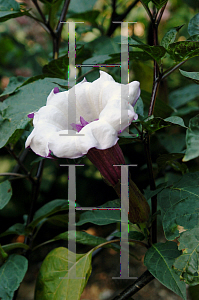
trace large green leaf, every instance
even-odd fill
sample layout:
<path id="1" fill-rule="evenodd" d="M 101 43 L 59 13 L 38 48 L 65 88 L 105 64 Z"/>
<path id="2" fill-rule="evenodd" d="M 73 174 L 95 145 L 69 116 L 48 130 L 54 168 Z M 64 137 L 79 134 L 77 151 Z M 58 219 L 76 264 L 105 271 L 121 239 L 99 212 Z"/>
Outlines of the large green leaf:
<path id="1" fill-rule="evenodd" d="M 191 229 L 198 225 L 199 211 L 199 204 L 198 206 L 199 198 L 199 171 L 194 173 L 187 173 L 177 182 L 162 190 L 158 195 L 158 202 L 160 206 L 163 217 L 162 222 L 165 235 L 168 240 L 172 240 L 179 236 L 179 233 L 182 227 L 187 230 L 187 229 Z"/>
<path id="2" fill-rule="evenodd" d="M 179 26 L 174 28 L 173 28 L 168 31 L 164 36 L 161 42 L 161 46 L 162 46 L 166 49 L 168 49 L 168 46 L 172 43 L 174 43 L 178 32 L 182 27 L 183 26 Z"/>
<path id="3" fill-rule="evenodd" d="M 51 77 L 65 79 L 67 78 L 68 67 L 69 61 L 68 55 L 63 55 L 65 56 L 62 56 L 57 59 L 55 59 L 53 60 L 43 67 L 42 71 L 45 75 L 47 77 Z"/>
<path id="4" fill-rule="evenodd" d="M 16 77 L 12 77 L 9 79 L 9 83 L 5 90 L 0 96 L 0 97 L 5 95 L 9 95 L 13 93 L 17 88 L 23 84 L 26 79 L 27 81 L 27 78 L 20 76 Z"/>
<path id="5" fill-rule="evenodd" d="M 106 242 L 106 240 L 107 239 L 96 236 L 91 235 L 86 232 L 82 231 L 69 231 L 69 235 L 70 239 L 75 240 L 76 240 L 77 243 L 79 243 L 92 246 L 94 247 Z M 58 239 L 68 240 L 68 231 L 63 233 L 62 233 L 55 237 L 53 240 L 60 240 Z"/>
<path id="6" fill-rule="evenodd" d="M 70 251 L 66 248 L 61 247 L 55 249 L 49 253 L 43 262 L 37 279 L 35 296 L 35 300 L 79 300 L 86 284 L 91 273 L 91 265 L 92 253 L 95 248 L 85 254 L 76 254 Z"/>
<path id="7" fill-rule="evenodd" d="M 38 210 L 36 212 L 33 218 L 33 220 L 29 225 L 30 228 L 34 228 L 40 221 L 50 216 L 51 215 L 64 210 L 68 210 L 69 209 L 69 205 L 68 200 L 56 199 L 58 200 L 55 200 L 51 201 L 43 206 Z"/>
<path id="8" fill-rule="evenodd" d="M 173 134 L 168 135 L 168 133 L 159 133 L 157 136 L 158 139 L 161 145 L 170 153 L 179 153 L 184 149 L 185 145 L 185 134 L 181 133 L 176 133 L 178 134 L 171 133 Z"/>
<path id="9" fill-rule="evenodd" d="M 0 298 L 3 300 L 12 300 L 13 298 L 14 292 L 19 286 L 24 277 L 28 267 L 28 263 L 27 259 L 23 256 L 13 254 L 8 257 L 8 258 L 6 262 L 1 266 L 0 271 Z"/>
<path id="10" fill-rule="evenodd" d="M 194 57 L 199 55 L 199 42 L 191 41 L 179 41 L 181 42 L 176 42 L 169 45 L 167 50 L 171 57 L 172 58 L 176 61 L 183 61 Z"/>
<path id="11" fill-rule="evenodd" d="M 12 188 L 10 182 L 7 180 L 1 183 L 0 184 L 0 209 L 2 209 L 9 201 L 12 195 Z"/>
<path id="12" fill-rule="evenodd" d="M 188 161 L 195 158 L 199 156 L 199 115 L 196 115 L 194 118 L 190 119 L 189 126 L 186 133 L 186 143 L 187 147 L 183 161 Z"/>
<path id="13" fill-rule="evenodd" d="M 180 73 L 184 76 L 190 79 L 196 83 L 197 84 L 199 84 L 199 72 L 190 72 L 184 71 L 179 69 Z M 191 92 L 190 94 L 192 94 Z"/>
<path id="14" fill-rule="evenodd" d="M 86 223 L 92 223 L 98 225 L 105 225 L 118 222 L 121 222 L 121 217 L 120 210 L 116 210 L 112 209 L 113 210 L 96 210 L 88 211 L 84 213 L 81 214 L 80 219 L 76 224 L 78 226 L 82 225 Z M 117 200 L 110 201 L 106 203 L 99 207 L 100 208 L 119 208 L 121 205 L 120 200 L 117 199 Z"/>
<path id="15" fill-rule="evenodd" d="M 184 282 L 180 281 L 180 277 L 176 274 L 172 267 L 172 264 L 173 266 L 175 260 L 181 253 L 177 248 L 177 244 L 173 242 L 167 242 L 165 243 L 161 243 L 153 244 L 152 246 L 147 252 L 145 256 L 144 263 L 152 275 L 161 282 L 161 283 L 184 299 L 186 299 L 186 286 Z"/>
<path id="16" fill-rule="evenodd" d="M 178 247 L 179 250 L 182 250 L 183 254 L 178 257 L 175 261 L 174 266 L 174 267 L 179 275 L 180 272 L 180 278 L 186 283 L 190 285 L 194 285 L 199 284 L 199 232 L 199 228 L 197 227 L 182 233 L 179 239 L 178 240 L 180 244 Z"/>
<path id="17" fill-rule="evenodd" d="M 21 9 L 19 3 L 13 0 L 0 0 L 0 22 L 3 22 L 8 20 L 12 18 L 16 18 L 25 15 L 29 15 L 29 13 L 27 10 L 23 9 Z"/>
<path id="18" fill-rule="evenodd" d="M 162 46 L 149 46 L 149 45 L 134 43 L 136 44 L 129 44 L 129 46 L 131 46 L 136 47 L 141 49 L 149 55 L 151 56 L 151 58 L 157 61 L 158 61 L 165 55 L 166 51 L 164 47 Z"/>
<path id="19" fill-rule="evenodd" d="M 168 154 L 164 154 L 159 156 L 156 161 L 159 167 L 164 169 L 165 167 L 169 165 L 170 166 L 176 171 L 181 171 L 183 174 L 187 172 L 187 167 L 186 165 L 182 163 L 182 164 L 179 162 L 175 160 L 179 159 L 183 159 L 181 158 L 185 155 L 181 153 L 170 153 Z"/>
<path id="20" fill-rule="evenodd" d="M 168 1 L 169 0 L 152 0 L 152 1 L 155 5 L 157 8 L 158 9 L 162 8 Z"/>
<path id="21" fill-rule="evenodd" d="M 45 78 L 24 86 L 19 89 L 15 94 L 11 96 L 3 102 L 5 108 L 3 112 L 3 121 L 0 125 L 0 148 L 4 146 L 8 142 L 10 138 L 20 130 L 22 134 L 30 119 L 26 116 L 31 112 L 37 111 L 41 107 L 45 105 L 47 97 L 53 88 L 59 84 L 66 84 L 66 81 L 56 78 Z"/>
<path id="22" fill-rule="evenodd" d="M 199 13 L 197 13 L 190 21 L 188 25 L 188 32 L 190 36 L 197 35 L 199 34 Z"/>
<path id="23" fill-rule="evenodd" d="M 144 122 L 141 122 L 144 128 L 150 133 L 152 133 L 165 127 L 167 127 L 173 125 L 177 125 L 183 127 L 185 127 L 183 119 L 179 117 L 171 117 L 164 119 L 157 117 L 151 117 L 151 118 Z"/>
<path id="24" fill-rule="evenodd" d="M 193 100 L 197 97 L 199 96 L 199 88 L 197 85 L 193 84 L 192 84 L 184 87 L 182 87 L 174 91 L 169 94 L 169 103 L 172 107 L 176 108 L 180 107 L 189 102 Z"/>
<path id="25" fill-rule="evenodd" d="M 6 231 L 0 234 L 0 237 L 12 234 L 19 235 L 25 235 L 25 225 L 20 223 L 17 223 L 7 229 Z"/>

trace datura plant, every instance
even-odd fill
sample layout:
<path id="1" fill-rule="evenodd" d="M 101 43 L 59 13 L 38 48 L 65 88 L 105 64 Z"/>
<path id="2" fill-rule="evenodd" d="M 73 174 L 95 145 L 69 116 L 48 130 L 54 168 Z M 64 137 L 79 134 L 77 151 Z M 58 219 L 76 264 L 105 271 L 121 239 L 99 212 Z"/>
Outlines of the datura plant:
<path id="1" fill-rule="evenodd" d="M 188 291 L 190 300 L 198 300 L 199 270 L 199 117 L 198 95 L 199 73 L 198 67 L 199 47 L 199 1 L 189 0 L 81 0 L 34 0 L 30 1 L 0 0 L 0 42 L 1 46 L 0 67 L 0 162 L 0 300 L 16 300 L 24 298 L 24 287 L 30 277 L 34 279 L 34 300 L 81 300 L 85 299 L 128 300 L 138 291 L 141 299 L 159 299 L 161 293 L 162 300 L 173 299 L 178 295 L 181 299 L 186 300 Z M 120 291 L 118 285 L 107 283 L 114 273 L 120 280 Z M 154 279 L 160 281 L 156 286 L 149 285 L 147 295 L 141 289 Z M 104 268 L 100 276 L 95 276 L 98 265 Z M 104 249 L 107 255 L 101 255 L 100 249 L 111 247 L 115 252 Z M 128 277 L 131 284 L 126 288 L 126 281 Z M 135 265 L 135 257 L 139 260 Z"/>
<path id="2" fill-rule="evenodd" d="M 34 128 L 26 142 L 26 147 L 30 147 L 36 154 L 46 157 L 51 157 L 53 152 L 55 156 L 63 158 L 78 158 L 86 154 L 87 156 L 99 170 L 108 183 L 113 186 L 119 196 L 120 196 L 121 167 L 117 165 L 125 165 L 124 156 L 118 144 L 118 136 L 133 120 L 137 120 L 138 116 L 134 111 L 134 107 L 140 95 L 140 84 L 137 80 L 125 85 L 118 83 L 106 72 L 100 71 L 100 78 L 90 83 L 85 79 L 67 91 L 60 92 L 57 87 L 53 89 L 47 99 L 46 106 L 42 107 L 36 112 L 31 112 L 28 116 L 33 119 Z M 147 221 L 149 217 L 149 206 L 146 200 L 133 181 L 130 180 L 129 207 L 129 220 L 133 223 L 141 223 Z M 69 98 L 71 93 L 75 94 L 75 98 L 72 100 L 76 102 L 76 113 L 73 109 L 74 106 L 70 105 Z M 69 124 L 69 115 L 76 115 L 76 123 Z"/>

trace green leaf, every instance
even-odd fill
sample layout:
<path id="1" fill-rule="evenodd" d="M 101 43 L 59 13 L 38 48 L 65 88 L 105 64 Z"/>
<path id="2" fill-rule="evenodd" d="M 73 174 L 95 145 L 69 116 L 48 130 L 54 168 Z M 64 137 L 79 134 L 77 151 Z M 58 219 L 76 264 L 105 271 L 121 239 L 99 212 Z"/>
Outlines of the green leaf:
<path id="1" fill-rule="evenodd" d="M 156 60 L 157 62 L 165 55 L 166 51 L 164 47 L 160 46 L 151 46 L 143 44 L 144 45 L 140 44 L 129 44 L 129 46 L 131 46 L 136 47 L 141 49 L 149 55 L 150 55 L 152 59 Z"/>
<path id="2" fill-rule="evenodd" d="M 19 89 L 16 93 L 4 101 L 4 105 L 7 107 L 4 111 L 4 119 L 0 126 L 0 148 L 4 146 L 8 142 L 10 137 L 19 130 L 25 129 L 30 119 L 26 116 L 31 112 L 37 111 L 41 107 L 45 105 L 47 97 L 53 88 L 59 83 L 65 84 L 65 81 L 57 78 L 45 78 L 24 86 Z"/>
<path id="3" fill-rule="evenodd" d="M 134 107 L 134 110 L 138 115 L 143 116 L 144 116 L 144 105 L 143 101 L 141 97 L 139 97 Z"/>
<path id="4" fill-rule="evenodd" d="M 174 267 L 178 275 L 180 272 L 180 278 L 186 283 L 192 286 L 199 284 L 199 267 L 198 269 L 199 261 L 199 228 L 197 227 L 182 233 L 178 241 L 180 244 L 178 247 L 179 250 L 182 250 L 183 254 L 181 255 L 175 260 Z"/>
<path id="5" fill-rule="evenodd" d="M 169 103 L 172 107 L 177 108 L 178 108 L 191 101 L 198 97 L 199 93 L 199 88 L 197 85 L 193 84 L 183 87 L 178 89 L 174 91 L 169 94 Z M 190 92 L 191 90 L 191 94 Z"/>
<path id="6" fill-rule="evenodd" d="M 170 123 L 174 125 L 177 125 L 182 127 L 187 128 L 184 123 L 183 119 L 177 116 L 173 116 L 169 117 L 163 120 Z"/>
<path id="7" fill-rule="evenodd" d="M 180 281 L 180 280 L 179 276 L 175 273 L 172 267 L 172 264 L 173 266 L 175 260 L 181 253 L 177 248 L 177 244 L 174 242 L 168 242 L 164 243 L 160 243 L 154 244 L 152 246 L 147 252 L 145 256 L 144 263 L 148 269 L 151 274 L 165 286 L 181 297 L 186 300 L 186 286 L 184 282 Z"/>
<path id="8" fill-rule="evenodd" d="M 183 161 L 188 161 L 195 158 L 199 156 L 199 115 L 196 115 L 194 118 L 190 119 L 189 126 L 186 133 L 186 143 L 187 147 Z"/>
<path id="9" fill-rule="evenodd" d="M 163 217 L 163 227 L 165 235 L 168 240 L 172 240 L 179 236 L 179 232 L 182 225 L 186 230 L 191 229 L 198 225 L 199 209 L 198 205 L 199 197 L 199 171 L 194 173 L 187 173 L 177 182 L 161 191 L 158 195 L 158 202 L 161 208 L 162 213 Z"/>
<path id="10" fill-rule="evenodd" d="M 190 36 L 195 35 L 199 35 L 199 13 L 197 13 L 190 21 L 188 25 L 188 32 Z"/>
<path id="11" fill-rule="evenodd" d="M 2 247 L 4 251 L 8 252 L 14 250 L 12 249 L 16 249 L 20 248 L 28 250 L 29 248 L 29 246 L 23 243 L 10 243 L 12 244 L 3 245 Z"/>
<path id="12" fill-rule="evenodd" d="M 78 226 L 80 226 L 86 223 L 92 223 L 98 225 L 105 225 L 118 222 L 121 222 L 121 217 L 120 210 L 91 210 L 93 211 L 88 211 L 84 213 L 81 214 L 80 219 L 76 224 Z M 120 201 L 118 198 L 117 200 L 109 201 L 101 206 L 98 207 L 100 208 L 119 208 L 121 205 Z"/>
<path id="13" fill-rule="evenodd" d="M 176 61 L 183 61 L 192 58 L 196 56 L 199 56 L 199 42 L 191 41 L 179 41 L 181 42 L 176 42 L 169 45 L 167 50 L 171 57 L 172 58 Z"/>
<path id="14" fill-rule="evenodd" d="M 1 97 L 3 96 L 12 94 L 17 88 L 18 87 L 22 85 L 27 78 L 20 76 L 16 77 L 12 77 L 9 79 L 9 83 L 5 90 L 0 96 Z"/>
<path id="15" fill-rule="evenodd" d="M 168 49 L 168 46 L 175 41 L 177 34 L 182 27 L 184 25 L 180 26 L 170 29 L 164 36 L 161 42 L 161 46 L 162 46 L 166 49 Z"/>
<path id="16" fill-rule="evenodd" d="M 170 116 L 173 111 L 173 108 L 172 108 L 163 101 L 161 99 L 157 98 L 154 112 L 154 116 L 161 117 L 161 118 L 165 118 L 169 116 Z M 141 90 L 141 95 L 143 102 L 146 107 L 149 107 L 151 99 L 151 93 L 147 92 L 148 91 Z"/>
<path id="17" fill-rule="evenodd" d="M 98 25 L 96 21 L 96 20 L 100 13 L 100 11 L 94 10 L 90 10 L 92 11 L 88 11 L 81 13 L 72 13 L 67 16 L 70 18 L 82 20 L 84 20 L 88 23 L 91 23 L 93 26 L 98 27 Z"/>
<path id="18" fill-rule="evenodd" d="M 94 236 L 83 231 L 69 231 L 70 236 L 69 234 L 71 240 L 76 240 L 76 243 L 84 244 L 85 245 L 89 245 L 93 247 L 95 247 L 99 245 L 107 242 L 108 241 L 104 238 L 96 236 Z M 57 236 L 53 239 L 53 241 L 62 239 L 63 240 L 68 240 L 68 231 L 63 233 L 62 233 Z M 104 247 L 112 248 L 113 246 L 113 244 L 108 244 Z M 114 245 L 114 247 L 116 246 L 118 245 Z"/>
<path id="19" fill-rule="evenodd" d="M 25 225 L 20 223 L 17 223 L 15 224 L 9 228 L 4 232 L 0 234 L 0 238 L 1 237 L 12 234 L 19 235 L 25 235 Z"/>
<path id="20" fill-rule="evenodd" d="M 190 79 L 197 84 L 199 84 L 199 72 L 187 72 L 179 69 L 180 73 L 184 76 Z M 192 94 L 191 92 L 190 94 Z"/>
<path id="21" fill-rule="evenodd" d="M 183 159 L 181 158 L 185 155 L 181 153 L 172 153 L 168 154 L 164 154 L 158 157 L 158 159 L 156 161 L 160 169 L 165 169 L 168 165 L 172 167 L 175 171 L 182 172 L 182 174 L 186 174 L 184 173 L 188 172 L 188 168 L 187 168 L 186 164 L 175 161 L 178 159 Z"/>
<path id="22" fill-rule="evenodd" d="M 68 67 L 69 61 L 68 54 L 63 56 L 62 56 L 57 59 L 55 59 L 50 62 L 42 68 L 42 71 L 45 75 L 47 77 L 66 79 L 67 77 Z"/>
<path id="23" fill-rule="evenodd" d="M 13 254 L 8 257 L 8 258 L 6 262 L 1 266 L 0 271 L 0 296 L 2 300 L 12 300 L 13 298 L 14 292 L 19 286 L 24 277 L 28 267 L 28 263 L 27 259 L 23 256 Z"/>
<path id="24" fill-rule="evenodd" d="M 168 1 L 169 0 L 152 0 L 152 1 L 156 7 L 157 9 L 161 9 Z"/>
<path id="25" fill-rule="evenodd" d="M 0 0 L 0 22 L 3 22 L 8 20 L 12 18 L 16 18 L 25 15 L 29 16 L 29 12 L 28 11 L 24 9 L 20 9 L 20 4 L 13 0 Z"/>
<path id="26" fill-rule="evenodd" d="M 7 180 L 1 183 L 0 184 L 0 209 L 4 208 L 11 198 L 12 194 L 12 188 L 10 182 Z"/>
<path id="27" fill-rule="evenodd" d="M 167 127 L 173 125 L 177 125 L 183 127 L 185 127 L 183 119 L 179 117 L 171 117 L 164 119 L 156 117 L 151 117 L 151 118 L 147 120 L 144 122 L 141 121 L 141 123 L 146 130 L 150 133 L 152 133 L 165 127 Z"/>
<path id="28" fill-rule="evenodd" d="M 129 239 L 132 239 L 141 241 L 145 239 L 145 237 L 143 233 L 136 231 L 130 231 L 128 234 Z M 121 232 L 116 232 L 112 234 L 110 235 L 113 235 L 115 237 L 121 237 Z"/>
<path id="29" fill-rule="evenodd" d="M 97 246 L 100 244 L 107 242 L 105 238 L 103 238 L 91 235 L 86 232 L 82 231 L 77 231 L 73 230 L 75 231 L 69 231 L 70 237 L 70 239 L 75 240 L 76 238 L 76 242 L 79 243 L 93 246 Z M 60 240 L 58 239 L 68 240 L 68 231 L 63 233 L 62 233 L 55 237 L 54 240 Z"/>
<path id="30" fill-rule="evenodd" d="M 147 4 L 152 0 L 141 0 L 141 3 L 142 1 L 145 5 L 149 5 Z"/>
<path id="31" fill-rule="evenodd" d="M 35 296 L 35 300 L 49 300 L 62 299 L 79 300 L 91 273 L 91 265 L 92 253 L 95 248 L 85 254 L 76 254 L 70 251 L 66 248 L 61 247 L 55 249 L 49 253 L 43 262 L 41 267 L 37 278 Z"/>
<path id="32" fill-rule="evenodd" d="M 29 225 L 30 228 L 34 228 L 40 221 L 50 216 L 51 215 L 64 210 L 68 210 L 69 209 L 69 205 L 68 200 L 56 199 L 58 200 L 55 200 L 51 201 L 43 206 L 38 210 L 36 212 L 33 218 L 33 220 Z"/>
<path id="33" fill-rule="evenodd" d="M 183 155 L 182 153 L 171 153 L 169 154 L 164 154 L 159 156 L 156 161 L 159 167 L 164 168 L 169 164 L 170 166 L 170 162 L 172 162 L 178 159 L 180 159 L 184 156 Z"/>
<path id="34" fill-rule="evenodd" d="M 0 243 L 0 265 L 1 267 L 6 260 L 7 260 L 8 256 L 8 255 L 2 247 Z"/>
<path id="35" fill-rule="evenodd" d="M 93 8 L 93 7 L 97 0 L 88 0 L 90 1 L 85 0 L 81 0 L 81 2 L 78 0 L 73 0 L 72 2 L 71 0 L 69 7 L 69 11 L 73 11 L 77 13 L 82 13 L 87 11 L 91 11 Z"/>

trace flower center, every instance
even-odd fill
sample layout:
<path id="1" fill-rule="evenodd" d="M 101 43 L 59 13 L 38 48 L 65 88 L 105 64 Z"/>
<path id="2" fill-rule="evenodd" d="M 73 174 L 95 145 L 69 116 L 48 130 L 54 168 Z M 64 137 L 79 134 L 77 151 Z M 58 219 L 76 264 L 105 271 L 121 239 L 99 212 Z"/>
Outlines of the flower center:
<path id="1" fill-rule="evenodd" d="M 80 123 L 82 124 L 76 124 L 74 123 L 70 124 L 75 131 L 80 132 L 82 128 L 86 126 L 88 124 L 92 122 L 87 122 L 81 115 L 80 117 Z M 97 119 L 93 120 L 95 121 L 99 120 Z"/>

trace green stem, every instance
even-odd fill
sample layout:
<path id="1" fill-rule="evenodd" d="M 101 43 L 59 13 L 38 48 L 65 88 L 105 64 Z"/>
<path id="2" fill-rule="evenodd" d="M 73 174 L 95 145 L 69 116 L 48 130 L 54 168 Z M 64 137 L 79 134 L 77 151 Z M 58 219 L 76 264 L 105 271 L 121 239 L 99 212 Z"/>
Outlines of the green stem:
<path id="1" fill-rule="evenodd" d="M 170 68 L 163 73 L 162 76 L 161 80 L 163 80 L 167 77 L 173 72 L 186 62 L 188 60 L 184 60 L 186 61 L 183 61 L 173 67 Z"/>
<path id="2" fill-rule="evenodd" d="M 111 300 L 129 300 L 130 298 L 131 297 L 146 285 L 154 279 L 154 277 L 148 270 L 144 272 L 133 284 L 128 287 L 121 293 L 113 299 Z"/>

